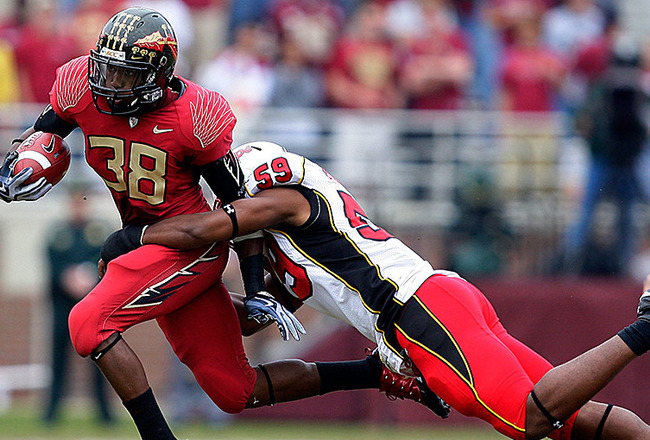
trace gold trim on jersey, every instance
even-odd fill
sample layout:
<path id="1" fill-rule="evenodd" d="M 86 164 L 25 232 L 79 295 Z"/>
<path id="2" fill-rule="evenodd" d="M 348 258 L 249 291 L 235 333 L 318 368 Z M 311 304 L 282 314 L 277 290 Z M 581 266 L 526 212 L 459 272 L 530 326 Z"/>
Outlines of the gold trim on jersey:
<path id="1" fill-rule="evenodd" d="M 88 79 L 88 56 L 82 56 L 67 63 L 60 68 L 57 73 L 56 83 L 56 96 L 57 104 L 61 111 L 65 112 L 69 109 L 74 107 L 80 102 L 84 95 L 89 90 Z"/>
<path id="2" fill-rule="evenodd" d="M 202 87 L 197 87 L 195 99 L 190 102 L 190 112 L 192 120 L 193 134 L 200 143 L 201 148 L 205 148 L 211 145 L 218 139 L 231 122 L 236 120 L 228 101 L 216 91 L 211 91 Z"/>

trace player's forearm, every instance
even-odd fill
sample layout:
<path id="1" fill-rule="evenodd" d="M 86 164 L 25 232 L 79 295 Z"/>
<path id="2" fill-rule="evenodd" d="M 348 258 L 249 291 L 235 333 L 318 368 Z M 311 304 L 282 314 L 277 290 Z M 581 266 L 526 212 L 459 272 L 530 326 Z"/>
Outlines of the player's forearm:
<path id="1" fill-rule="evenodd" d="M 286 209 L 278 199 L 263 197 L 257 197 L 250 199 L 242 199 L 234 201 L 231 205 L 235 208 L 236 228 L 232 218 L 221 209 L 210 212 L 172 217 L 150 226 L 146 229 L 142 240 L 142 244 L 158 244 L 180 249 L 191 249 L 215 242 L 232 239 L 235 231 L 237 236 L 249 234 L 262 229 L 276 225 L 286 216 Z"/>
<path id="2" fill-rule="evenodd" d="M 160 244 L 171 248 L 184 249 L 191 249 L 206 245 L 217 241 L 221 241 L 229 239 L 232 232 L 228 218 L 226 217 L 227 222 L 220 222 L 214 223 L 208 218 L 218 212 L 209 212 L 199 214 L 185 215 L 169 218 L 155 224 L 149 226 L 145 231 L 142 240 L 142 244 Z"/>

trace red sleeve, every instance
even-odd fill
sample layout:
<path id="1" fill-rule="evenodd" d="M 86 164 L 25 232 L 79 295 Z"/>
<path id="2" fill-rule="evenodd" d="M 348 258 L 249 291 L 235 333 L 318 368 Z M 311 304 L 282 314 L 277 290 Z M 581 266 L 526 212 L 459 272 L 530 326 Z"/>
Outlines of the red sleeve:
<path id="1" fill-rule="evenodd" d="M 192 165 L 200 166 L 213 162 L 222 157 L 230 150 L 233 139 L 232 134 L 236 122 L 236 118 L 227 100 L 218 93 L 198 86 L 195 99 L 190 104 L 190 114 L 192 122 L 192 135 L 197 141 L 194 145 L 194 151 L 190 154 L 193 158 Z"/>
<path id="2" fill-rule="evenodd" d="M 88 80 L 88 56 L 83 56 L 72 60 L 58 68 L 56 74 L 56 78 L 50 92 L 50 102 L 56 114 L 67 122 L 74 123 L 74 110 L 81 101 L 84 95 L 89 91 Z"/>

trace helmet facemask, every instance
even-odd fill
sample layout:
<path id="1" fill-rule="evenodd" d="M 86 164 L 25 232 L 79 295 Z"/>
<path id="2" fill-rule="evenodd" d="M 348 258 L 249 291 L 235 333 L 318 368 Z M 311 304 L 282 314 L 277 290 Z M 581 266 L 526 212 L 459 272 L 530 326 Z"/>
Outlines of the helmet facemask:
<path id="1" fill-rule="evenodd" d="M 154 67 L 147 63 L 129 62 L 127 66 L 122 62 L 109 57 L 103 56 L 92 50 L 89 65 L 89 79 L 96 107 L 100 112 L 115 115 L 131 115 L 151 110 L 163 96 L 163 88 L 157 83 L 158 79 Z"/>

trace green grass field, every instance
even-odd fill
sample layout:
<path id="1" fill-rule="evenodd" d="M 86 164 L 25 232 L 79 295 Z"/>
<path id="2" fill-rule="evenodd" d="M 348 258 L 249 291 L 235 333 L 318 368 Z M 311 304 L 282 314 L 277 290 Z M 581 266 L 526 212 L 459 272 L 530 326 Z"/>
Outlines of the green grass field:
<path id="1" fill-rule="evenodd" d="M 451 427 L 442 429 L 421 426 L 412 428 L 358 424 L 335 424 L 319 422 L 307 423 L 262 422 L 239 419 L 227 426 L 218 428 L 205 424 L 176 425 L 172 428 L 179 439 L 197 440 L 202 439 L 241 440 L 323 440 L 327 439 L 346 440 L 392 440 L 396 439 L 423 440 L 501 440 L 505 438 L 489 428 L 464 429 Z M 59 439 L 80 440 L 110 439 L 115 440 L 139 440 L 138 434 L 132 422 L 124 417 L 109 427 L 101 425 L 85 412 L 66 412 L 60 423 L 53 426 L 46 425 L 38 417 L 37 413 L 31 408 L 19 408 L 0 415 L 0 439 L 43 440 Z"/>

